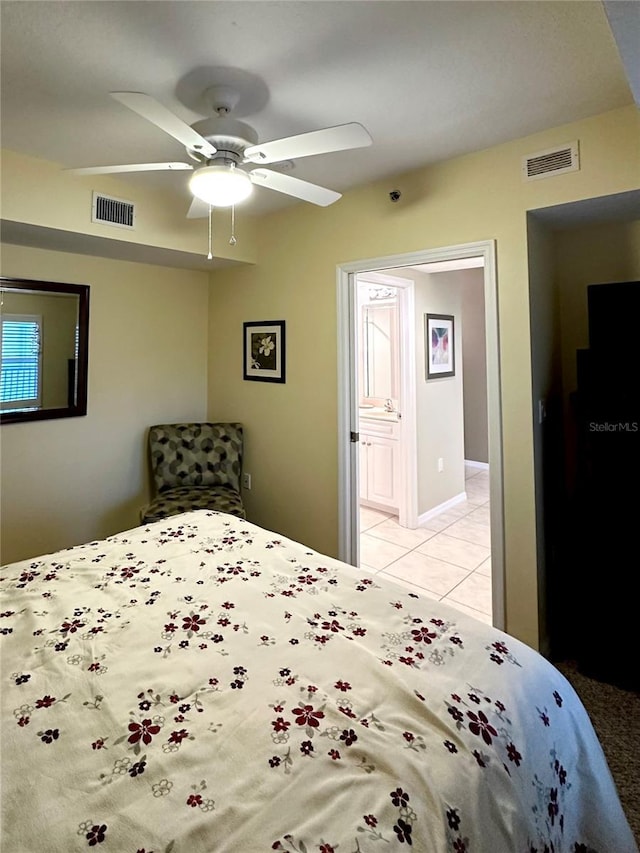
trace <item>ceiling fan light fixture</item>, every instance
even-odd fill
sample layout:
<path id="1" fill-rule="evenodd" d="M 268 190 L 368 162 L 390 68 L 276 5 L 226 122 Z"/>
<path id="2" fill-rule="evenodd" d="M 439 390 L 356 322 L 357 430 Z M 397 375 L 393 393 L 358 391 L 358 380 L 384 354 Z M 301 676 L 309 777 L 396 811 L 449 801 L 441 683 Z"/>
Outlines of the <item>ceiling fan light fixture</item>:
<path id="1" fill-rule="evenodd" d="M 246 172 L 231 165 L 219 165 L 206 166 L 196 170 L 190 180 L 189 187 L 194 196 L 215 207 L 228 207 L 239 203 L 247 198 L 251 194 L 253 187 L 250 177 Z"/>

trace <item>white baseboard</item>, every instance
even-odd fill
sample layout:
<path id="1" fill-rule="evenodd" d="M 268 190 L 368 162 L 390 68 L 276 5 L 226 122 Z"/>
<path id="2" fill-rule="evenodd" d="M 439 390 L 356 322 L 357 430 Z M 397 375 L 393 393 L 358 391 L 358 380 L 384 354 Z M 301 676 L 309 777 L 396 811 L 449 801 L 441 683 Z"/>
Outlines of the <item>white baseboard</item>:
<path id="1" fill-rule="evenodd" d="M 454 497 L 418 516 L 418 527 L 430 519 L 439 515 L 443 512 L 463 502 L 467 499 L 466 491 L 460 493 Z"/>
<path id="2" fill-rule="evenodd" d="M 482 470 L 489 470 L 489 463 L 481 462 L 470 460 L 464 460 L 464 465 L 472 468 L 476 468 Z"/>

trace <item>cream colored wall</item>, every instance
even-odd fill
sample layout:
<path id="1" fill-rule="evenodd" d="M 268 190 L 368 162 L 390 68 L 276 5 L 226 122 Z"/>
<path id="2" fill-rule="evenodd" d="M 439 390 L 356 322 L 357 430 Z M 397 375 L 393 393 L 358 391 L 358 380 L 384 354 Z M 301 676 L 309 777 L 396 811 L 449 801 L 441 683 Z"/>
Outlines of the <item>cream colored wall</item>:
<path id="1" fill-rule="evenodd" d="M 187 219 L 191 199 L 186 188 L 185 173 L 167 173 L 167 187 L 172 186 L 175 194 L 151 189 L 141 183 L 131 184 L 112 176 L 80 176 L 69 174 L 58 164 L 26 156 L 4 148 L 1 152 L 2 180 L 2 219 L 97 237 L 109 241 L 118 241 L 199 254 L 206 257 L 208 246 L 208 219 Z M 253 218 L 241 212 L 237 218 L 237 243 L 232 248 L 229 243 L 231 217 L 228 210 L 215 210 L 213 226 L 213 245 L 215 257 L 250 262 L 254 260 Z M 136 213 L 134 230 L 91 222 L 93 191 L 135 204 Z M 176 200 L 175 189 L 184 185 L 185 189 L 180 198 Z"/>
<path id="2" fill-rule="evenodd" d="M 69 386 L 68 361 L 75 359 L 75 346 L 79 300 L 74 297 L 41 297 L 47 303 L 47 312 L 43 316 L 43 339 L 42 343 L 43 361 L 43 398 L 42 402 L 44 407 L 64 407 L 68 405 Z"/>
<path id="3" fill-rule="evenodd" d="M 454 273 L 427 274 L 415 272 L 416 401 L 417 427 L 416 439 L 418 467 L 418 517 L 464 492 L 463 376 L 461 354 L 462 331 L 461 322 L 461 296 L 459 283 Z M 447 314 L 454 315 L 455 376 L 426 380 L 426 342 L 425 317 L 426 313 Z M 437 471 L 440 457 L 443 461 L 443 472 Z"/>
<path id="4" fill-rule="evenodd" d="M 466 460 L 485 463 L 489 462 L 488 433 L 486 335 L 484 285 L 484 269 L 474 268 L 461 271 L 461 309 L 463 334 L 462 345 L 464 426 L 464 454 Z"/>
<path id="5" fill-rule="evenodd" d="M 154 422 L 202 419 L 206 412 L 208 282 L 206 274 L 13 246 L 2 245 L 1 275 L 86 284 L 90 285 L 88 414 L 84 417 L 2 425 L 0 429 L 0 493 L 1 545 L 0 560 L 3 564 L 105 536 L 137 525 L 139 508 L 147 500 L 146 428 Z"/>
<path id="6" fill-rule="evenodd" d="M 532 413 L 526 210 L 639 188 L 640 184 L 640 129 L 637 109 L 628 107 L 394 178 L 393 187 L 402 191 L 402 202 L 390 204 L 387 179 L 349 192 L 334 206 L 320 210 L 303 204 L 265 218 L 259 225 L 256 266 L 214 273 L 210 322 L 210 363 L 226 367 L 212 370 L 209 377 L 209 417 L 238 418 L 246 424 L 246 469 L 253 474 L 253 490 L 245 495 L 250 519 L 327 553 L 338 554 L 337 320 L 336 267 L 341 263 L 486 239 L 496 239 L 500 334 L 504 489 L 506 629 L 534 647 L 538 646 L 537 552 L 534 499 Z M 284 386 L 242 381 L 242 321 L 284 318 L 287 322 L 287 381 Z M 527 183 L 521 180 L 521 157 L 577 138 L 581 145 L 581 171 Z"/>

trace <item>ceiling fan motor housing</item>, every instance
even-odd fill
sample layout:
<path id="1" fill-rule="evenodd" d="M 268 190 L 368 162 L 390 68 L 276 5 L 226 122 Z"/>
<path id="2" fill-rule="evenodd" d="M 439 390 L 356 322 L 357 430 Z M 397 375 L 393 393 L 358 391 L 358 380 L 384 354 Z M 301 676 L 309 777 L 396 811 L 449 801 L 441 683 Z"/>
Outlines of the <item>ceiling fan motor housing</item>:
<path id="1" fill-rule="evenodd" d="M 216 155 L 212 158 L 208 158 L 196 149 L 187 148 L 187 152 L 191 158 L 199 162 L 215 162 L 221 160 L 226 160 L 238 164 L 242 159 L 245 149 L 250 146 L 257 144 L 258 136 L 255 130 L 246 123 L 224 116 L 200 120 L 191 125 L 192 129 L 207 140 L 212 145 L 216 148 Z"/>

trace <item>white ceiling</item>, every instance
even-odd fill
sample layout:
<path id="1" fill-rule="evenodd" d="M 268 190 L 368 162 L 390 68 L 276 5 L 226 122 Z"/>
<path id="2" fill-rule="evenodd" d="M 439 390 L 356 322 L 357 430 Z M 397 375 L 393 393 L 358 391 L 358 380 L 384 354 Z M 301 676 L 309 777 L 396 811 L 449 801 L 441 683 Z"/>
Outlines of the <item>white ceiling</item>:
<path id="1" fill-rule="evenodd" d="M 188 160 L 180 143 L 111 98 L 110 91 L 141 91 L 153 96 L 189 124 L 211 113 L 203 92 L 214 83 L 230 83 L 239 87 L 240 101 L 234 115 L 254 127 L 261 142 L 352 121 L 363 123 L 374 139 L 372 147 L 296 160 L 290 174 L 339 191 L 387 176 L 390 190 L 398 173 L 629 104 L 633 99 L 628 79 L 602 3 L 589 0 L 556 1 L 466 0 L 276 0 L 161 0 L 85 0 L 81 2 L 1 0 L 1 146 L 72 167 L 153 161 Z M 163 187 L 189 209 L 188 173 L 165 172 L 118 176 L 124 182 Z M 255 214 L 298 202 L 259 186 L 249 204 Z M 640 2 L 616 0 L 616 30 L 625 32 L 624 15 L 638 15 Z"/>

